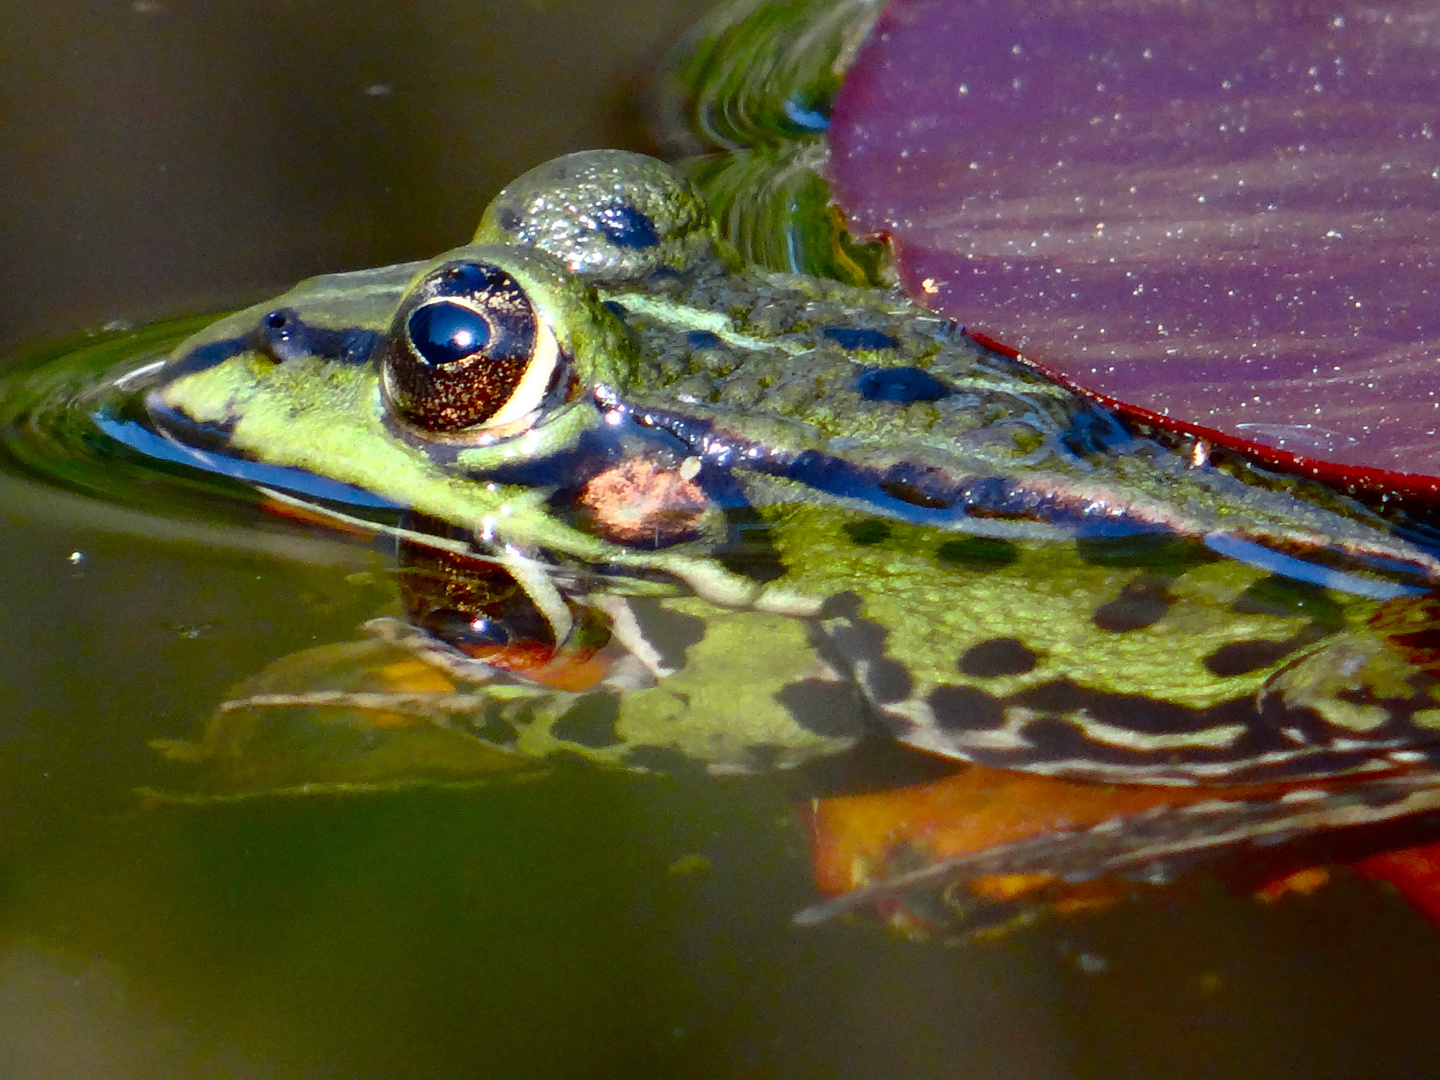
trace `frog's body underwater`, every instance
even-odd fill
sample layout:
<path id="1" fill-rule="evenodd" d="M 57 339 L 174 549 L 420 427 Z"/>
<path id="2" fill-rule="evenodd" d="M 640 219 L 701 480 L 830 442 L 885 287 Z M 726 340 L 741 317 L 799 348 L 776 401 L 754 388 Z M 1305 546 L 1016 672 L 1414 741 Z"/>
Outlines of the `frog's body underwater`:
<path id="1" fill-rule="evenodd" d="M 586 686 L 532 680 L 471 659 L 464 636 L 504 640 L 505 618 L 441 600 L 413 621 L 455 633 L 385 629 L 452 670 L 470 669 L 486 703 L 475 733 L 537 755 L 560 749 L 643 768 L 676 751 L 721 771 L 788 765 L 843 750 L 875 730 L 925 750 L 994 766 L 1115 782 L 1228 783 L 1387 773 L 1440 760 L 1440 682 L 1425 670 L 1433 613 L 1424 592 L 1440 563 L 1360 507 L 1298 481 L 1260 483 L 1242 467 L 1227 471 L 1129 432 L 1113 415 L 893 294 L 738 265 L 693 188 L 668 166 L 638 155 L 606 150 L 560 158 L 518 179 L 490 204 L 474 242 L 428 262 L 312 279 L 271 303 L 225 318 L 184 344 L 152 378 L 146 402 L 160 429 L 208 463 L 274 488 L 407 508 L 456 556 L 505 570 L 542 635 L 560 645 L 603 630 L 621 656 Z"/>

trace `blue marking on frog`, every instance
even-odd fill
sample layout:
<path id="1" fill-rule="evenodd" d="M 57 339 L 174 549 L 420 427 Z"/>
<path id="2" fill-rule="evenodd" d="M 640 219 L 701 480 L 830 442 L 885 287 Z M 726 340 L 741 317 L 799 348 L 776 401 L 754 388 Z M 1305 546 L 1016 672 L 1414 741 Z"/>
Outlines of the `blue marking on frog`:
<path id="1" fill-rule="evenodd" d="M 865 400 L 904 404 L 939 400 L 953 393 L 954 389 L 943 381 L 918 368 L 910 367 L 892 368 L 867 368 L 856 380 L 855 389 Z"/>

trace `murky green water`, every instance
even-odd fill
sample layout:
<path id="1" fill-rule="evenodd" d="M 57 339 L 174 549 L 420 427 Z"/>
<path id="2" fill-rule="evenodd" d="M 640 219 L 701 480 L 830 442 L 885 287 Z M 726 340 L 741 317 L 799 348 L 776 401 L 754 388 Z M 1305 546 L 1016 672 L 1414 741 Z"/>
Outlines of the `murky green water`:
<path id="1" fill-rule="evenodd" d="M 955 948 L 897 942 L 869 925 L 794 929 L 789 916 L 816 899 L 786 777 L 637 779 L 579 766 L 474 790 L 256 801 L 201 809 L 147 806 L 133 792 L 167 779 L 146 739 L 188 734 L 231 684 L 291 651 L 349 636 L 387 597 L 352 578 L 382 556 L 323 537 L 228 530 L 221 521 L 181 527 L 14 478 L 0 478 L 0 601 L 9 634 L 0 674 L 0 1078 L 218 1077 L 1418 1077 L 1440 1072 L 1433 1012 L 1440 999 L 1440 936 L 1394 897 L 1354 882 L 1271 908 L 1220 893 L 1052 924 L 994 944 Z M 698 4 L 510 5 L 433 0 L 407 5 L 224 3 L 193 7 L 84 3 L 0 9 L 0 195 L 6 240 L 0 338 L 7 345 L 60 339 L 117 317 L 152 317 L 251 301 L 310 273 L 429 255 L 469 235 L 478 209 L 509 176 L 553 154 L 595 144 L 640 145 L 625 93 Z M 691 854 L 709 859 L 709 871 L 675 873 L 669 868 Z"/>

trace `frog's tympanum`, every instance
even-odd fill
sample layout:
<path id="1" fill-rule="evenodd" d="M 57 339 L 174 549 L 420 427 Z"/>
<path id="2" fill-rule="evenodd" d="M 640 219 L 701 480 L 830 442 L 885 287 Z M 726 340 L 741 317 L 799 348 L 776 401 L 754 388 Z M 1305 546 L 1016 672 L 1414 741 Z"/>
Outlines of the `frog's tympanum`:
<path id="1" fill-rule="evenodd" d="M 1108 412 L 893 294 L 740 265 L 690 185 L 666 165 L 631 153 L 597 151 L 555 160 L 514 181 L 489 205 L 474 241 L 428 262 L 311 279 L 274 301 L 221 320 L 182 345 L 154 377 L 147 406 L 163 432 L 235 474 L 315 502 L 402 506 L 411 618 L 374 629 L 479 690 L 473 734 L 538 756 L 561 749 L 644 769 L 677 752 L 723 772 L 793 764 L 848 748 L 869 732 L 969 762 L 1067 777 L 1170 784 L 1269 781 L 1391 772 L 1440 757 L 1440 695 L 1423 646 L 1438 624 L 1424 592 L 1440 563 L 1368 511 L 1333 494 L 1138 436 Z"/>

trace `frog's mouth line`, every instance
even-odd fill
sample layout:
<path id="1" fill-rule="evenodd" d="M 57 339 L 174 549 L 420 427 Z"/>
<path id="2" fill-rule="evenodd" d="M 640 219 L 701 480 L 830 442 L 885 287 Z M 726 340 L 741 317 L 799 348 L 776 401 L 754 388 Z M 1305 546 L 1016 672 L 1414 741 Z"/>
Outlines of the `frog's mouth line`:
<path id="1" fill-rule="evenodd" d="M 187 466 L 209 474 L 229 477 L 257 489 L 277 489 L 321 503 L 400 513 L 405 508 L 362 487 L 335 480 L 301 468 L 267 463 L 239 456 L 224 446 L 228 435 L 222 425 L 200 425 L 149 396 L 146 404 L 153 427 L 133 418 L 122 417 L 98 410 L 89 417 L 98 430 L 125 447 L 154 460 Z"/>

